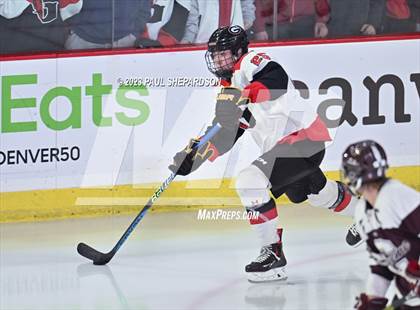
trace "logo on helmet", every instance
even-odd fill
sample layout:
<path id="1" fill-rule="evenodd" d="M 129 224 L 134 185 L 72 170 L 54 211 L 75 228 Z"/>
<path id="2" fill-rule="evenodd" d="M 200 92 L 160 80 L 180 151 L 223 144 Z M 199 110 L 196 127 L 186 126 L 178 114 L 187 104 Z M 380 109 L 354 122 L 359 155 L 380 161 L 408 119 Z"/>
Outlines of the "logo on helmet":
<path id="1" fill-rule="evenodd" d="M 229 33 L 233 34 L 234 35 L 235 35 L 241 32 L 242 30 L 243 29 L 239 26 L 235 25 L 233 26 L 232 26 L 228 29 Z"/>

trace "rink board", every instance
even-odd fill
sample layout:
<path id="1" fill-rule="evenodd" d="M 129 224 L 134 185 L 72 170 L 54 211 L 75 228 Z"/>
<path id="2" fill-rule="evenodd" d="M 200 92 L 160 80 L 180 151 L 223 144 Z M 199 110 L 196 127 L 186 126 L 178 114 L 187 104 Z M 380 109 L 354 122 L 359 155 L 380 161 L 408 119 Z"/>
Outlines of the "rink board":
<path id="1" fill-rule="evenodd" d="M 101 216 L 108 215 L 133 214 L 139 212 L 153 194 L 153 189 L 141 189 L 126 185 L 121 185 L 108 189 L 63 189 L 0 193 L 0 222 L 20 222 Z M 227 179 L 222 182 L 218 180 L 209 180 L 195 181 L 189 184 L 185 182 L 176 182 L 171 185 L 162 197 L 157 200 L 150 212 L 166 212 L 222 208 L 242 207 L 233 185 L 234 179 Z M 420 166 L 393 167 L 389 171 L 389 175 L 403 182 L 408 185 L 420 190 Z M 277 199 L 277 204 L 280 208 L 291 203 L 287 197 L 283 196 Z M 339 180 L 339 172 L 326 172 L 327 178 Z M 191 185 L 195 186 L 192 190 Z M 215 187 L 210 189 L 207 187 Z"/>
<path id="2" fill-rule="evenodd" d="M 197 84 L 213 83 L 204 62 L 204 49 L 164 53 L 141 51 L 137 53 L 79 57 L 65 57 L 0 62 L 1 101 L 0 152 L 0 221 L 26 220 L 115 213 L 135 211 L 149 197 L 156 185 L 168 176 L 167 167 L 176 151 L 184 147 L 189 138 L 199 135 L 213 117 L 216 89 Z M 359 43 L 273 46 L 256 49 L 268 54 L 283 65 L 293 79 L 308 88 L 310 97 L 306 102 L 319 110 L 322 117 L 329 122 L 333 142 L 329 144 L 322 168 L 327 171 L 337 171 L 342 151 L 351 142 L 368 138 L 378 140 L 385 148 L 394 172 L 399 179 L 419 189 L 420 139 L 419 133 L 420 53 L 420 39 L 408 39 Z M 230 153 L 186 178 L 179 178 L 162 198 L 160 210 L 184 209 L 196 204 L 196 200 L 205 201 L 205 205 L 236 205 L 238 200 L 230 180 L 257 157 L 259 152 L 249 135 L 244 135 Z M 335 120 L 341 112 L 334 103 L 343 99 L 348 103 L 344 123 L 339 126 Z M 187 86 L 193 82 L 197 87 Z"/>

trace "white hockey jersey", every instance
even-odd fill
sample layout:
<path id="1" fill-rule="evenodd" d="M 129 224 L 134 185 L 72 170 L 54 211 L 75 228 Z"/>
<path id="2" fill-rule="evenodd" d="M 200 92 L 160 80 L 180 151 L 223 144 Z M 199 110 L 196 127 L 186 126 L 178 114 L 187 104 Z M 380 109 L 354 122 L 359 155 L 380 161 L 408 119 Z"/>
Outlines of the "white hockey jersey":
<path id="1" fill-rule="evenodd" d="M 362 237 L 366 242 L 368 251 L 371 258 L 370 265 L 372 274 L 381 276 L 389 281 L 396 277 L 396 284 L 401 293 L 406 294 L 410 289 L 410 278 L 406 276 L 406 268 L 410 260 L 419 261 L 420 249 L 420 193 L 396 180 L 390 179 L 381 187 L 374 206 L 371 206 L 363 197 L 359 202 L 356 208 L 355 217 L 356 224 Z"/>
<path id="2" fill-rule="evenodd" d="M 269 100 L 261 102 L 249 103 L 248 108 L 256 121 L 256 125 L 252 128 L 247 129 L 251 134 L 257 144 L 263 153 L 268 151 L 283 139 L 294 135 L 296 138 L 301 139 L 301 135 L 311 140 L 320 141 L 326 141 L 330 140 L 330 136 L 326 127 L 314 109 L 304 101 L 299 92 L 294 86 L 290 77 L 283 71 L 285 76 L 278 75 L 269 79 L 287 79 L 287 89 L 283 90 L 284 94 L 273 100 Z M 270 63 L 271 59 L 267 54 L 251 51 L 246 54 L 236 63 L 230 85 L 242 89 L 246 89 Z M 259 89 L 260 94 L 263 98 L 269 90 L 270 85 L 266 85 L 267 89 Z"/>

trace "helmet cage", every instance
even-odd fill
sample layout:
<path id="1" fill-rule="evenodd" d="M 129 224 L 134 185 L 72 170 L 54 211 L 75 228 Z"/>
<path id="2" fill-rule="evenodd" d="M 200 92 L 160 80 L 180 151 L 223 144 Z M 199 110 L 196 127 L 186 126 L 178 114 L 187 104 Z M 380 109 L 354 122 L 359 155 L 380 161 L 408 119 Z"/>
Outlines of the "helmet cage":
<path id="1" fill-rule="evenodd" d="M 346 164 L 343 164 L 340 170 L 340 179 L 344 184 L 348 185 L 350 189 L 353 193 L 357 193 L 360 188 L 362 185 L 362 177 L 359 175 L 362 175 L 362 170 L 360 167 L 356 166 L 350 166 Z"/>
<path id="2" fill-rule="evenodd" d="M 238 57 L 234 55 L 229 56 L 225 56 L 221 51 L 207 51 L 205 57 L 208 69 L 212 73 L 218 78 L 227 79 L 231 79 L 233 72 L 233 68 L 238 59 Z M 215 63 L 215 57 L 218 57 L 218 61 Z"/>

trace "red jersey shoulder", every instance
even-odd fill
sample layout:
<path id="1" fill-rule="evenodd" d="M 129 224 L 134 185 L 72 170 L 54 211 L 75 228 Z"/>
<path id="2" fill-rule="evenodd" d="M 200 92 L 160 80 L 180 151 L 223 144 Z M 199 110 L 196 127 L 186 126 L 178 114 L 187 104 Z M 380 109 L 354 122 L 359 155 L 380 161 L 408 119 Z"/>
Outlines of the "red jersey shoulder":
<path id="1" fill-rule="evenodd" d="M 271 61 L 271 57 L 265 53 L 263 52 L 258 53 L 254 51 L 249 51 L 249 52 L 243 55 L 235 65 L 235 70 L 252 69 L 254 69 L 262 64 L 266 62 Z"/>
<path id="2" fill-rule="evenodd" d="M 271 60 L 270 56 L 263 52 L 259 53 L 254 54 L 250 60 L 250 63 L 256 66 L 260 66 L 263 61 L 269 61 Z"/>
<path id="3" fill-rule="evenodd" d="M 234 72 L 241 72 L 240 74 L 244 76 L 247 80 L 251 81 L 254 75 L 261 71 L 271 60 L 270 56 L 263 52 L 259 53 L 251 51 L 244 55 L 243 55 L 235 65 Z"/>

